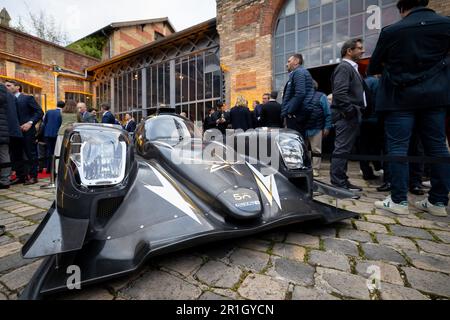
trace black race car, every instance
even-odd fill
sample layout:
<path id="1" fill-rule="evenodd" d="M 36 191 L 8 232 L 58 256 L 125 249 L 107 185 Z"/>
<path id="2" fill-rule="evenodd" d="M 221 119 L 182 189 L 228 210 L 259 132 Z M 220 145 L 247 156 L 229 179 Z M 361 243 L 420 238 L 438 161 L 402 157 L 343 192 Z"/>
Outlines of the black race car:
<path id="1" fill-rule="evenodd" d="M 356 213 L 343 210 L 313 200 L 313 189 L 341 198 L 349 197 L 353 195 L 313 181 L 310 163 L 302 137 L 294 131 L 262 129 L 245 133 L 234 133 L 226 136 L 226 143 L 212 131 L 203 136 L 190 120 L 167 111 L 161 110 L 140 124 L 135 132 L 134 141 L 119 127 L 108 125 L 78 124 L 66 130 L 61 150 L 57 178 L 56 200 L 41 224 L 23 248 L 22 253 L 25 258 L 46 257 L 21 296 L 22 299 L 37 299 L 49 294 L 69 289 L 71 285 L 87 285 L 132 272 L 154 256 L 213 241 L 246 236 L 284 225 L 318 219 L 326 223 L 357 217 Z"/>

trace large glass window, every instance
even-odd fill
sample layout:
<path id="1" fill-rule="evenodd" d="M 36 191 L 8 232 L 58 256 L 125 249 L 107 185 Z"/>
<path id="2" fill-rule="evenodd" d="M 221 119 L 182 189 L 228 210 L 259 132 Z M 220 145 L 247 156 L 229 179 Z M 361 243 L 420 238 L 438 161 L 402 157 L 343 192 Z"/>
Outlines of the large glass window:
<path id="1" fill-rule="evenodd" d="M 72 101 L 76 103 L 82 102 L 86 104 L 89 107 L 93 107 L 92 94 L 80 92 L 72 92 L 66 91 L 65 94 L 65 101 Z"/>
<path id="2" fill-rule="evenodd" d="M 369 57 L 372 53 L 382 27 L 392 24 L 400 19 L 395 0 L 288 0 L 277 21 L 273 41 L 274 45 L 273 54 L 274 85 L 276 89 L 281 89 L 287 79 L 287 71 L 285 67 L 288 56 L 296 52 L 302 53 L 305 59 L 305 66 L 308 68 L 337 63 L 340 61 L 340 48 L 345 41 L 351 38 L 361 37 L 366 43 L 366 56 Z"/>

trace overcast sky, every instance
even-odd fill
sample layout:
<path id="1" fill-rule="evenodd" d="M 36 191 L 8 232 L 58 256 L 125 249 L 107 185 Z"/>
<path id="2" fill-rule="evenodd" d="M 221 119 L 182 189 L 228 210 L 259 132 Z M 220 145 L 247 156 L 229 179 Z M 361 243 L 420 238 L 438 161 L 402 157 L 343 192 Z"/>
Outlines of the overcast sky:
<path id="1" fill-rule="evenodd" d="M 22 16 L 22 20 L 26 21 L 28 17 L 28 10 L 36 14 L 43 10 L 47 14 L 52 15 L 61 26 L 67 33 L 71 41 L 77 40 L 113 22 L 147 19 L 163 17 L 168 17 L 178 32 L 179 31 L 212 18 L 216 16 L 216 0 L 16 0 L 8 1 L 0 0 L 0 9 L 5 6 L 11 17 L 13 26 L 17 23 L 19 16 Z"/>

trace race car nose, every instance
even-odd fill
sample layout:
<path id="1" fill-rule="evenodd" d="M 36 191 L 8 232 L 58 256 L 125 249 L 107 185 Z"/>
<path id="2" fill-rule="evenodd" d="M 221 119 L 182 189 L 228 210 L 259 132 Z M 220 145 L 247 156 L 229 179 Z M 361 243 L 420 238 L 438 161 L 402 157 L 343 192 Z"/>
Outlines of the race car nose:
<path id="1" fill-rule="evenodd" d="M 235 219 L 240 220 L 245 220 L 254 219 L 260 217 L 262 213 L 262 207 L 260 199 L 258 194 L 254 191 L 249 189 L 243 188 L 238 188 L 234 187 L 236 188 L 231 188 L 225 191 L 218 196 L 217 199 L 222 205 L 226 207 L 226 211 L 228 215 Z"/>

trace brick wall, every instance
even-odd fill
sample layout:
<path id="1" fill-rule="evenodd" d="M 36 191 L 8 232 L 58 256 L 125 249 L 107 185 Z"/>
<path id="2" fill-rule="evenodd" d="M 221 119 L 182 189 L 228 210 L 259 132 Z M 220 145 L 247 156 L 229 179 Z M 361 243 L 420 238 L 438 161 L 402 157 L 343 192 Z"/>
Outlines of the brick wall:
<path id="1" fill-rule="evenodd" d="M 446 0 L 430 0 L 430 2 L 429 7 L 435 10 L 440 14 L 446 16 L 450 16 L 450 1 Z"/>

